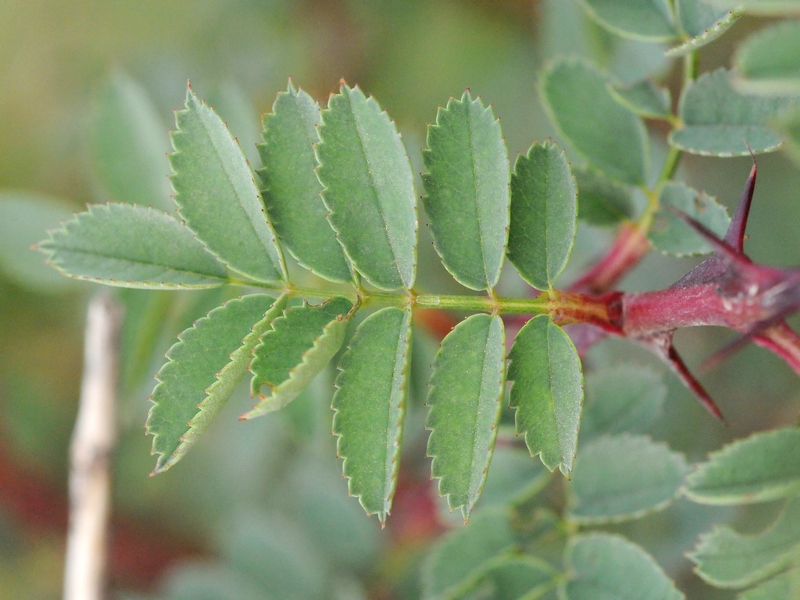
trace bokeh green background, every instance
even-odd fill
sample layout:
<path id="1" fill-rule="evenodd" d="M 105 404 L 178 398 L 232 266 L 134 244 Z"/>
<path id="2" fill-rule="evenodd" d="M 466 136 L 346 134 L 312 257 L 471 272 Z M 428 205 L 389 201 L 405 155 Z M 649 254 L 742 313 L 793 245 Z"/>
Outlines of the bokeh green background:
<path id="1" fill-rule="evenodd" d="M 397 122 L 417 172 L 427 123 L 434 120 L 437 107 L 467 87 L 490 103 L 501 120 L 511 156 L 553 133 L 538 101 L 536 83 L 541 64 L 557 53 L 587 55 L 625 80 L 651 73 L 676 86 L 674 74 L 657 46 L 616 40 L 585 20 L 573 0 L 283 0 L 91 0 L 0 0 L 0 194 L 46 194 L 70 210 L 113 199 L 97 173 L 91 137 L 101 95 L 111 77 L 123 72 L 141 84 L 153 100 L 163 124 L 163 147 L 166 154 L 173 110 L 182 106 L 187 81 L 217 108 L 254 161 L 260 119 L 290 77 L 323 103 L 342 78 L 372 93 Z M 116 462 L 111 591 L 112 597 L 227 598 L 278 598 L 416 598 L 418 565 L 430 540 L 442 531 L 428 480 L 423 427 L 425 383 L 436 346 L 435 336 L 420 329 L 416 338 L 412 408 L 407 426 L 405 465 L 393 514 L 385 532 L 346 495 L 330 431 L 331 373 L 326 373 L 288 411 L 241 425 L 235 417 L 250 401 L 242 389 L 205 437 L 178 467 L 155 478 L 147 477 L 154 464 L 143 428 L 153 374 L 175 334 L 223 297 L 182 295 L 158 329 L 156 360 L 145 365 L 146 377 L 120 399 L 121 438 Z M 25 248 L 8 249 L 14 224 L 0 223 L 0 249 L 0 418 L 0 599 L 60 598 L 66 517 L 67 449 L 78 398 L 85 305 L 95 286 L 35 280 L 15 272 L 13 256 L 39 257 Z M 795 374 L 766 351 L 749 347 L 703 379 L 733 425 L 721 429 L 669 374 L 669 402 L 655 434 L 696 461 L 726 440 L 795 420 L 800 390 Z M 781 154 L 762 157 L 747 249 L 756 261 L 782 265 L 800 265 L 800 173 Z M 700 585 L 682 555 L 713 520 L 730 519 L 748 529 L 764 523 L 775 507 L 737 512 L 684 507 L 681 501 L 668 511 L 625 526 L 624 531 L 648 547 L 683 587 L 700 599 L 732 597 Z M 689 158 L 682 165 L 688 183 L 734 205 L 749 170 L 748 159 Z M 630 290 L 667 285 L 692 263 L 651 255 L 623 285 Z M 764 22 L 746 17 L 724 38 L 701 53 L 701 71 L 726 64 L 737 41 Z M 664 368 L 637 348 L 611 340 L 591 353 L 590 365 L 632 363 Z M 692 366 L 730 337 L 720 331 L 685 331 L 677 341 Z M 567 280 L 599 253 L 612 234 L 583 227 Z M 435 262 L 420 274 L 425 286 L 445 292 L 454 285 Z M 508 276 L 507 289 L 524 294 L 519 282 Z"/>

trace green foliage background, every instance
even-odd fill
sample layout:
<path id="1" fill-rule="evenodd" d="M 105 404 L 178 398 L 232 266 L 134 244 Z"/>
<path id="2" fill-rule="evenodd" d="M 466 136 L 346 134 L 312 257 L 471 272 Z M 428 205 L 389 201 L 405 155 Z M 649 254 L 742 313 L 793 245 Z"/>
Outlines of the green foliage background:
<path id="1" fill-rule="evenodd" d="M 576 2 L 564 0 L 478 2 L 473 0 L 177 1 L 6 1 L 0 6 L 0 190 L 52 196 L 69 210 L 113 199 L 114 191 L 103 188 L 91 132 L 109 76 L 122 69 L 141 83 L 154 100 L 161 126 L 152 143 L 167 152 L 172 110 L 182 106 L 188 79 L 226 120 L 255 166 L 260 114 L 267 111 L 289 76 L 323 103 L 342 78 L 375 95 L 402 132 L 416 174 L 421 171 L 426 122 L 434 121 L 437 107 L 469 86 L 473 98 L 480 95 L 500 118 L 511 156 L 554 133 L 538 100 L 537 79 L 549 56 L 580 53 L 629 82 L 647 73 L 667 74 L 660 47 L 616 39 L 586 19 Z M 334 372 L 328 370 L 287 410 L 242 424 L 235 417 L 253 406 L 244 386 L 178 468 L 151 479 L 150 442 L 142 430 L 152 384 L 129 373 L 121 410 L 122 432 L 115 468 L 116 553 L 112 558 L 113 597 L 214 598 L 259 598 L 265 588 L 276 598 L 420 598 L 419 567 L 438 528 L 432 519 L 422 404 L 437 342 L 416 330 L 401 488 L 385 533 L 346 494 L 330 433 L 330 393 Z M 83 315 L 90 286 L 77 286 L 44 270 L 35 287 L 22 283 L 3 253 L 0 264 L 0 598 L 45 598 L 60 596 L 66 490 L 66 453 L 78 393 Z M 773 355 L 750 346 L 703 379 L 733 426 L 721 429 L 674 378 L 666 375 L 667 399 L 652 435 L 697 463 L 725 441 L 794 421 L 800 396 L 797 377 Z M 730 522 L 738 531 L 760 531 L 781 508 L 771 503 L 739 509 L 697 506 L 682 499 L 665 511 L 614 528 L 647 548 L 690 598 L 734 598 L 734 593 L 704 586 L 682 555 L 712 523 Z M 799 171 L 785 156 L 775 154 L 759 157 L 760 175 L 749 230 L 748 252 L 758 263 L 800 265 Z M 731 206 L 740 195 L 750 160 L 688 157 L 682 162 L 687 182 Z M 161 357 L 178 333 L 224 299 L 225 290 L 196 296 L 184 292 L 161 328 L 138 328 L 128 335 L 154 335 Z M 651 289 L 671 283 L 694 263 L 652 255 L 622 284 L 626 290 Z M 747 16 L 731 32 L 701 53 L 700 73 L 727 65 L 734 45 L 763 23 Z M 607 341 L 591 352 L 590 365 L 644 364 L 661 373 L 662 365 L 626 342 Z M 501 459 L 530 487 L 536 484 L 537 468 L 498 453 L 483 502 L 488 508 L 493 477 L 497 496 L 512 494 L 521 481 L 502 482 Z M 680 331 L 677 343 L 692 365 L 728 339 L 724 331 Z M 610 233 L 582 224 L 566 279 L 600 252 Z M 446 292 L 454 283 L 435 260 L 420 259 L 419 286 Z M 141 310 L 153 320 L 166 311 L 156 298 Z M 146 359 L 126 367 L 152 375 L 159 365 Z M 13 223 L 0 222 L 0 244 L 12 237 Z M 524 293 L 523 283 L 509 280 L 506 287 Z M 653 146 L 654 157 L 664 156 L 663 144 Z M 197 592 L 204 580 L 216 591 Z M 433 252 L 426 240 L 419 252 Z M 478 511 L 470 527 L 479 528 Z"/>

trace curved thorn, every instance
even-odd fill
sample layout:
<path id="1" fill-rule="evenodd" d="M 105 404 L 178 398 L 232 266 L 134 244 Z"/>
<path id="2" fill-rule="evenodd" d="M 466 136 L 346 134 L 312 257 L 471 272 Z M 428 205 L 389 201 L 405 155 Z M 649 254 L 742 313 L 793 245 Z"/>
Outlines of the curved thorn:
<path id="1" fill-rule="evenodd" d="M 753 197 L 757 174 L 757 165 L 753 154 L 748 145 L 748 149 L 753 157 L 753 165 L 746 183 L 743 194 L 740 200 L 725 236 L 723 240 L 732 247 L 740 252 L 743 250 L 743 246 L 746 226 Z"/>

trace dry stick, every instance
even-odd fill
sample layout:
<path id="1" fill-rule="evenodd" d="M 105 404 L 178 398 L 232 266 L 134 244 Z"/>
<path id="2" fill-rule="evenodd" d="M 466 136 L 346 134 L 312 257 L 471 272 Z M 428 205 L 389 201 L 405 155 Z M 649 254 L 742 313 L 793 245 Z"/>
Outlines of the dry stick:
<path id="1" fill-rule="evenodd" d="M 110 510 L 111 481 L 110 464 L 116 437 L 115 408 L 119 366 L 119 341 L 123 310 L 109 294 L 98 294 L 91 300 L 88 310 L 85 335 L 84 364 L 80 404 L 70 450 L 71 462 L 69 481 L 70 513 L 64 584 L 64 600 L 100 600 L 104 595 L 108 517 Z"/>

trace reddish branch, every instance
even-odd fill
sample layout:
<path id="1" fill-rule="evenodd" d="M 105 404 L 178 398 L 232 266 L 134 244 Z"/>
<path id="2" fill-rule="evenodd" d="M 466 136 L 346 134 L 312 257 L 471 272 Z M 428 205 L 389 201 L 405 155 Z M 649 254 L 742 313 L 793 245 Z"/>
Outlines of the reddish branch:
<path id="1" fill-rule="evenodd" d="M 722 240 L 696 220 L 677 210 L 672 211 L 713 246 L 714 254 L 666 289 L 642 293 L 609 293 L 602 296 L 597 295 L 618 280 L 631 266 L 637 263 L 646 248 L 645 234 L 634 226 L 625 227 L 608 255 L 575 284 L 574 288 L 585 290 L 585 294 L 571 294 L 574 304 L 566 311 L 555 310 L 555 318 L 562 322 L 594 325 L 605 332 L 628 338 L 649 348 L 666 362 L 712 414 L 721 419 L 722 415 L 704 388 L 688 370 L 672 343 L 673 333 L 677 328 L 701 325 L 724 326 L 739 331 L 743 336 L 722 351 L 711 363 L 727 356 L 750 340 L 774 352 L 800 374 L 800 337 L 785 322 L 785 317 L 800 309 L 800 269 L 779 269 L 754 264 L 743 251 L 746 226 L 758 170 L 754 163 L 742 197 L 725 236 Z M 592 343 L 598 337 L 579 329 L 575 333 L 579 347 Z M 597 302 L 606 303 L 607 320 L 598 323 Z M 580 311 L 581 297 L 589 310 L 584 316 Z"/>

